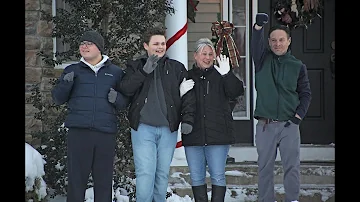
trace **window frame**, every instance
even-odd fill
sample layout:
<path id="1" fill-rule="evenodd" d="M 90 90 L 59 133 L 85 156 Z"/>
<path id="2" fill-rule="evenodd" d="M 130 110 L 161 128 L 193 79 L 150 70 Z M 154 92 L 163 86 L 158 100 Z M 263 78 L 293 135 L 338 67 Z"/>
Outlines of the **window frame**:
<path id="1" fill-rule="evenodd" d="M 246 22 L 245 25 L 245 56 L 240 56 L 241 59 L 245 59 L 245 78 L 246 82 L 244 84 L 246 102 L 245 100 L 246 107 L 245 116 L 234 116 L 233 114 L 233 119 L 236 120 L 250 120 L 251 116 L 251 110 L 250 112 L 251 106 L 250 107 L 251 102 L 250 95 L 251 89 L 253 86 L 251 82 L 250 84 L 250 78 L 253 82 L 253 80 L 250 76 L 250 64 L 252 61 L 249 55 L 250 51 L 250 39 L 249 41 L 250 35 L 251 21 L 250 21 L 252 18 L 251 14 L 250 7 L 251 0 L 245 0 L 245 11 L 247 11 L 245 15 Z M 225 21 L 233 22 L 233 17 L 232 13 L 233 7 L 233 1 L 235 0 L 222 0 L 222 19 Z M 234 24 L 234 27 L 244 27 L 242 26 L 235 26 Z"/>
<path id="2" fill-rule="evenodd" d="M 65 8 L 67 7 L 66 3 L 62 0 L 52 0 L 52 15 L 53 17 L 57 15 L 56 14 L 57 8 Z M 58 50 L 62 51 L 61 49 L 65 48 L 62 46 L 60 49 L 59 46 L 57 44 L 58 41 L 56 37 L 54 37 L 52 38 L 53 42 L 53 60 L 56 60 L 55 54 Z M 64 69 L 68 66 L 72 64 L 79 62 L 77 61 L 67 61 L 60 64 L 55 64 L 54 69 Z"/>

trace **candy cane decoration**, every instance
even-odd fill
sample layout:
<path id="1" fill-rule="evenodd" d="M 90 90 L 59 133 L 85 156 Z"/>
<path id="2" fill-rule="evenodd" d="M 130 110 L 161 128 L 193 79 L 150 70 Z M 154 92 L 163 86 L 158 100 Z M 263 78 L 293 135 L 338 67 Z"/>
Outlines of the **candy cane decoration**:
<path id="1" fill-rule="evenodd" d="M 178 61 L 184 64 L 185 68 L 188 69 L 188 58 L 187 49 L 188 51 L 187 42 L 187 0 L 167 0 L 173 7 L 176 13 L 168 14 L 166 17 L 165 21 L 167 41 L 167 54 L 170 58 Z M 176 148 L 182 147 L 181 134 L 182 133 L 178 133 L 178 141 L 176 145 Z"/>

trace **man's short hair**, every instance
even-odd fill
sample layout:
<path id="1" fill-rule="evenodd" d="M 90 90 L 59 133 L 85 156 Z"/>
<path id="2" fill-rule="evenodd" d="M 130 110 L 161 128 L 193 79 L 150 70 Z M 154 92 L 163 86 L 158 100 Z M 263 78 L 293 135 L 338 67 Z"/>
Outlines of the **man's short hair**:
<path id="1" fill-rule="evenodd" d="M 161 35 L 165 36 L 166 30 L 164 27 L 160 26 L 154 26 L 156 27 L 152 27 L 147 30 L 143 35 L 143 41 L 147 44 L 149 44 L 149 42 L 152 36 L 157 35 Z"/>
<path id="2" fill-rule="evenodd" d="M 281 30 L 285 31 L 288 37 L 288 38 L 292 35 L 290 35 L 291 33 L 289 27 L 288 27 L 284 25 L 279 24 L 272 26 L 269 30 L 268 34 L 268 38 L 270 38 L 271 33 L 276 30 Z"/>

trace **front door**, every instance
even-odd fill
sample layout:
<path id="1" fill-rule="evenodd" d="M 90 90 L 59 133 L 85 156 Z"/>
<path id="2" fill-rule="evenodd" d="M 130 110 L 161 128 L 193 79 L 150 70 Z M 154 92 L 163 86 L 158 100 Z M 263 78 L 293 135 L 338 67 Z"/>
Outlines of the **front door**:
<path id="1" fill-rule="evenodd" d="M 307 28 L 303 27 L 293 29 L 291 36 L 292 38 L 290 47 L 293 55 L 302 61 L 307 67 L 312 93 L 312 100 L 307 114 L 300 126 L 302 144 L 323 145 L 335 144 L 335 0 L 321 1 L 323 10 L 320 12 L 321 18 L 316 18 Z M 265 26 L 265 34 L 269 29 L 269 27 L 277 22 L 273 14 L 274 10 L 273 5 L 276 0 L 269 1 L 258 1 L 258 12 L 265 12 L 269 14 L 270 19 L 269 26 Z"/>

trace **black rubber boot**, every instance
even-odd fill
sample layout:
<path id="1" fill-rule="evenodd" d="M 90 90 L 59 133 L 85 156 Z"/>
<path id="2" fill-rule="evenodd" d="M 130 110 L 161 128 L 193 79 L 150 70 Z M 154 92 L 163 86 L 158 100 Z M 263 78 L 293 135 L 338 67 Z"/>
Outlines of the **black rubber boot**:
<path id="1" fill-rule="evenodd" d="M 211 202 L 224 202 L 225 195 L 226 191 L 226 186 L 222 186 L 212 185 L 212 193 Z"/>
<path id="2" fill-rule="evenodd" d="M 204 185 L 196 186 L 192 186 L 193 195 L 194 195 L 195 202 L 208 202 L 207 187 L 207 186 L 205 183 Z"/>

